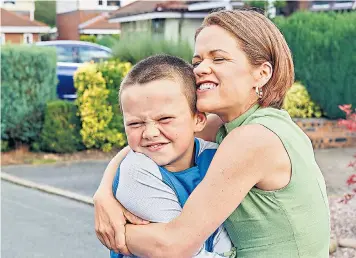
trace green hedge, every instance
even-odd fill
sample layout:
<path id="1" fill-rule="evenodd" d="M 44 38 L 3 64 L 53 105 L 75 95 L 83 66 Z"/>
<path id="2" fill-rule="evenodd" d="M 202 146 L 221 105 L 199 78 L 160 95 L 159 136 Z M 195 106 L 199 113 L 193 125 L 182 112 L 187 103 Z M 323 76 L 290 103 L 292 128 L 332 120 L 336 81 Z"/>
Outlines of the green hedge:
<path id="1" fill-rule="evenodd" d="M 31 46 L 6 45 L 1 48 L 1 138 L 13 142 L 18 142 L 31 143 L 37 139 L 43 125 L 44 109 L 47 102 L 56 98 L 56 87 L 57 83 L 56 68 L 56 53 L 54 49 Z"/>
<path id="2" fill-rule="evenodd" d="M 73 102 L 61 100 L 56 100 L 48 102 L 46 107 L 44 125 L 40 137 L 38 144 L 38 148 L 43 151 L 58 153 L 71 153 L 76 151 L 86 149 L 82 142 L 80 134 L 81 124 L 80 119 L 77 115 L 77 107 Z"/>
<path id="3" fill-rule="evenodd" d="M 129 62 L 135 64 L 141 60 L 152 55 L 159 54 L 168 54 L 180 57 L 186 61 L 191 62 L 193 51 L 190 46 L 188 42 L 182 41 L 177 42 L 166 40 L 162 37 L 155 37 L 153 41 L 152 35 L 140 33 L 134 33 L 133 35 L 121 38 L 119 42 L 113 46 L 113 56 L 123 61 Z"/>
<path id="4" fill-rule="evenodd" d="M 306 85 L 312 99 L 319 105 L 329 118 L 338 118 L 343 117 L 343 113 L 338 109 L 338 105 L 345 104 L 352 104 L 356 106 L 356 43 L 356 12 L 344 13 L 320 13 L 298 12 L 289 17 L 279 17 L 274 20 L 284 35 L 290 47 L 293 54 L 295 66 L 296 79 Z"/>

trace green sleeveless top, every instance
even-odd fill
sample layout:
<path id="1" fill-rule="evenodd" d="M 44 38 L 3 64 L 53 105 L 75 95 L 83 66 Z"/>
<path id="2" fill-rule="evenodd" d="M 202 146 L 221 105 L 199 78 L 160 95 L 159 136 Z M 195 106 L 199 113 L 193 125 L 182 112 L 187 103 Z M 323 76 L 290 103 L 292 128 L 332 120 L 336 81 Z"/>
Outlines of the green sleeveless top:
<path id="1" fill-rule="evenodd" d="M 325 181 L 315 159 L 311 142 L 301 129 L 294 123 L 286 111 L 270 108 L 262 108 L 256 105 L 239 117 L 221 127 L 217 135 L 217 142 L 221 143 L 227 134 L 237 127 L 249 124 L 260 124 L 272 131 L 279 137 L 285 148 L 291 161 L 292 173 L 291 179 L 288 185 L 281 189 L 273 191 L 265 191 L 255 187 L 250 190 L 242 202 L 224 223 L 230 237 L 237 251 L 237 257 L 261 258 L 312 257 L 329 257 L 330 225 L 329 220 L 330 216 Z"/>

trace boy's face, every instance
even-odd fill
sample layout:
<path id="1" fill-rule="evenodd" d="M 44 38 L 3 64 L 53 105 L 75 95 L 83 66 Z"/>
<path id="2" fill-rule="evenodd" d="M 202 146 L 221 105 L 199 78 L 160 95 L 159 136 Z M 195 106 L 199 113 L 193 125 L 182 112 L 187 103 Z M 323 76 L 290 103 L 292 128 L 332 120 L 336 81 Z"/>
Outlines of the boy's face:
<path id="1" fill-rule="evenodd" d="M 205 125 L 206 119 L 203 113 L 192 114 L 186 98 L 182 92 L 180 81 L 162 80 L 153 81 L 143 85 L 134 85 L 126 87 L 121 94 L 121 104 L 124 116 L 125 130 L 127 135 L 128 143 L 133 150 L 144 154 L 160 165 L 173 172 L 180 171 L 188 168 L 192 165 L 194 146 L 194 133 L 202 130 Z"/>

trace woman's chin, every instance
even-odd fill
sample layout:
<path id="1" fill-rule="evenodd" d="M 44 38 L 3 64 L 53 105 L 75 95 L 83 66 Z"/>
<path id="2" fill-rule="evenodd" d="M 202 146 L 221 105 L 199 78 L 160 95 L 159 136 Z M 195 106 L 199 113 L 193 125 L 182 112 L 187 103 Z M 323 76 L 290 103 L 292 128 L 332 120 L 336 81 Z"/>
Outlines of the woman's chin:
<path id="1" fill-rule="evenodd" d="M 197 108 L 200 112 L 213 113 L 215 112 L 213 111 L 215 111 L 217 107 L 216 103 L 210 101 L 204 100 L 198 100 L 197 103 Z"/>

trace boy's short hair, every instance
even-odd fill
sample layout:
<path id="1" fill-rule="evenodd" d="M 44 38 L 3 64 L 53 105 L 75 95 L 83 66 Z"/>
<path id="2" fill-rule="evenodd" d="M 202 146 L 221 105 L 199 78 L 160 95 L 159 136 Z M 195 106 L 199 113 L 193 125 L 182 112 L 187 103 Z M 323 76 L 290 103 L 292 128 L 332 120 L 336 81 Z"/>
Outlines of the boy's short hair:
<path id="1" fill-rule="evenodd" d="M 121 104 L 121 95 L 124 89 L 132 85 L 143 84 L 158 80 L 168 80 L 179 81 L 181 85 L 182 91 L 186 98 L 193 114 L 196 112 L 196 87 L 195 78 L 192 65 L 178 57 L 161 54 L 152 56 L 151 56 L 140 61 L 130 70 L 121 83 L 119 93 L 119 98 L 120 108 L 122 111 Z"/>

